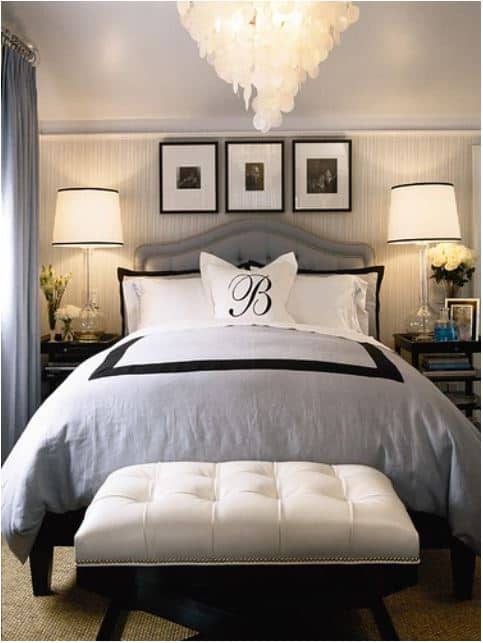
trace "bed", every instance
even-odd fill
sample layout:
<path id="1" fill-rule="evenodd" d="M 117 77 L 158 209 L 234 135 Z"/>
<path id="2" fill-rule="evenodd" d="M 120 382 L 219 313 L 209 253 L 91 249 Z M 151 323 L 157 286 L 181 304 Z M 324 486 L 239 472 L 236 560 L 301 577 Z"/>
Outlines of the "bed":
<path id="1" fill-rule="evenodd" d="M 53 549 L 57 545 L 70 545 L 92 496 L 110 472 L 123 466 L 160 460 L 302 460 L 366 464 L 384 470 L 409 509 L 425 547 L 451 547 L 456 591 L 461 596 L 470 594 L 475 552 L 479 552 L 479 435 L 474 427 L 435 387 L 398 356 L 371 337 L 291 325 L 234 326 L 230 324 L 202 324 L 196 327 L 145 330 L 129 334 L 115 347 L 84 362 L 37 412 L 6 462 L 3 474 L 3 531 L 12 549 L 22 561 L 29 555 L 34 594 L 48 593 Z M 230 223 L 182 241 L 140 246 L 135 253 L 134 268 L 139 271 L 184 272 L 197 271 L 201 251 L 209 251 L 237 265 L 247 262 L 264 265 L 280 255 L 295 251 L 300 271 L 362 271 L 375 262 L 370 246 L 328 241 L 294 227 L 269 219 L 249 219 Z"/>

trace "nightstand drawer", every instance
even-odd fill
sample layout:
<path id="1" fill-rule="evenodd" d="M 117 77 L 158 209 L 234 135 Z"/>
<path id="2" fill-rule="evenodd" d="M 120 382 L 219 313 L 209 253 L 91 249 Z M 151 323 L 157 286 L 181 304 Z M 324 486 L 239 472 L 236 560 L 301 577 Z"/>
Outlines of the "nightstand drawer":
<path id="1" fill-rule="evenodd" d="M 113 334 L 107 334 L 96 342 L 52 342 L 46 337 L 42 338 L 41 345 L 41 352 L 43 356 L 42 379 L 43 385 L 43 399 L 53 392 L 78 365 L 92 356 L 100 352 L 113 346 L 121 337 Z"/>
<path id="2" fill-rule="evenodd" d="M 48 362 L 81 362 L 95 354 L 110 347 L 120 339 L 120 336 L 113 334 L 105 334 L 99 341 L 93 342 L 81 342 L 77 341 L 71 342 L 51 342 L 46 338 L 42 338 L 41 345 L 41 353 L 48 354 Z"/>
<path id="3" fill-rule="evenodd" d="M 52 342 L 52 345 L 47 347 L 46 353 L 47 353 L 49 362 L 77 362 L 79 363 L 90 357 L 97 352 L 100 352 L 103 348 L 95 350 L 89 349 L 86 346 L 73 343 L 68 343 L 64 346 L 62 346 L 62 342 Z"/>

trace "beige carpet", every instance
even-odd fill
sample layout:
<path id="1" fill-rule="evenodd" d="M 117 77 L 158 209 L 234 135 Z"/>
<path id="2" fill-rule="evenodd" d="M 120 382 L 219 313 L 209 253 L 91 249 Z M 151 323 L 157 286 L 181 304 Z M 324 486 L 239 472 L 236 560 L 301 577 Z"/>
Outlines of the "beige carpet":
<path id="1" fill-rule="evenodd" d="M 34 598 L 31 593 L 28 565 L 22 566 L 12 555 L 6 546 L 2 546 L 2 640 L 94 640 L 107 605 L 105 600 L 97 596 L 75 588 L 74 577 L 73 550 L 69 548 L 57 548 L 55 553 L 53 587 L 55 595 L 48 597 Z M 420 581 L 418 586 L 388 598 L 386 602 L 401 640 L 480 640 L 480 578 L 478 565 L 478 576 L 475 583 L 475 597 L 472 601 L 456 602 L 451 599 L 450 571 L 449 556 L 447 552 L 425 552 L 425 558 L 420 570 Z M 190 636 L 189 630 L 148 614 L 140 612 L 131 612 L 123 636 L 123 640 L 179 640 Z M 343 616 L 335 634 L 332 630 L 329 637 L 341 640 L 378 640 L 378 633 L 370 613 L 364 609 Z M 321 623 L 321 637 L 325 628 Z"/>

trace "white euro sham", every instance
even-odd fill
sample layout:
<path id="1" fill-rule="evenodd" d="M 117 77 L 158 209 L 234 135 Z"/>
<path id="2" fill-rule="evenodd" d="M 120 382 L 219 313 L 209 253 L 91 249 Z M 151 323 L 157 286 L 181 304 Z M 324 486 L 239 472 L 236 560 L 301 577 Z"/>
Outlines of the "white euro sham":
<path id="1" fill-rule="evenodd" d="M 188 321 L 199 322 L 207 322 L 213 318 L 212 308 L 206 296 L 200 276 L 181 276 L 177 278 L 169 277 L 142 278 L 134 286 L 139 298 L 139 308 L 138 329 L 154 326 L 175 324 Z"/>
<path id="2" fill-rule="evenodd" d="M 288 312 L 294 318 L 297 323 L 327 327 L 360 333 L 368 334 L 368 314 L 365 306 L 366 300 L 367 282 L 354 275 L 332 275 L 298 274 L 294 282 L 287 305 Z"/>

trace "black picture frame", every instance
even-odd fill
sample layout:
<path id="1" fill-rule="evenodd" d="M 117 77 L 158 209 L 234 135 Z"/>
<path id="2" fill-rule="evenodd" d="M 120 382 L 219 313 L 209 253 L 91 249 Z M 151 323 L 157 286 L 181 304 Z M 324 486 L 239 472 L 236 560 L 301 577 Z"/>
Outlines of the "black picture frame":
<path id="1" fill-rule="evenodd" d="M 445 306 L 448 310 L 450 319 L 457 322 L 454 316 L 454 308 L 471 308 L 472 313 L 471 316 L 471 338 L 460 338 L 464 341 L 479 341 L 480 317 L 480 298 L 445 298 Z"/>
<path id="2" fill-rule="evenodd" d="M 292 203 L 294 212 L 352 212 L 352 139 L 329 139 L 294 139 L 292 142 L 292 194 L 293 198 Z M 298 191 L 297 178 L 297 144 L 307 145 L 314 144 L 319 145 L 324 144 L 328 144 L 332 145 L 337 144 L 346 145 L 348 149 L 347 157 L 348 161 L 348 178 L 347 199 L 348 203 L 347 207 L 302 207 L 297 204 Z"/>
<path id="3" fill-rule="evenodd" d="M 285 141 L 282 139 L 235 139 L 225 141 L 225 207 L 226 213 L 281 213 L 285 211 Z M 280 155 L 280 173 L 281 179 L 280 192 L 280 208 L 252 208 L 230 207 L 230 190 L 229 186 L 230 180 L 230 167 L 229 152 L 230 146 L 243 146 L 252 145 L 279 145 L 281 150 Z M 249 162 L 246 164 L 254 165 L 258 165 L 258 163 Z"/>
<path id="4" fill-rule="evenodd" d="M 218 183 L 219 161 L 219 157 L 218 142 L 210 140 L 183 140 L 179 141 L 163 141 L 159 143 L 159 175 L 160 197 L 160 214 L 215 214 L 219 213 L 219 187 Z M 206 209 L 184 207 L 179 209 L 166 208 L 163 190 L 163 178 L 167 171 L 164 165 L 163 149 L 169 147 L 175 146 L 182 147 L 190 146 L 194 147 L 201 146 L 210 146 L 214 148 L 214 187 L 214 207 Z"/>

